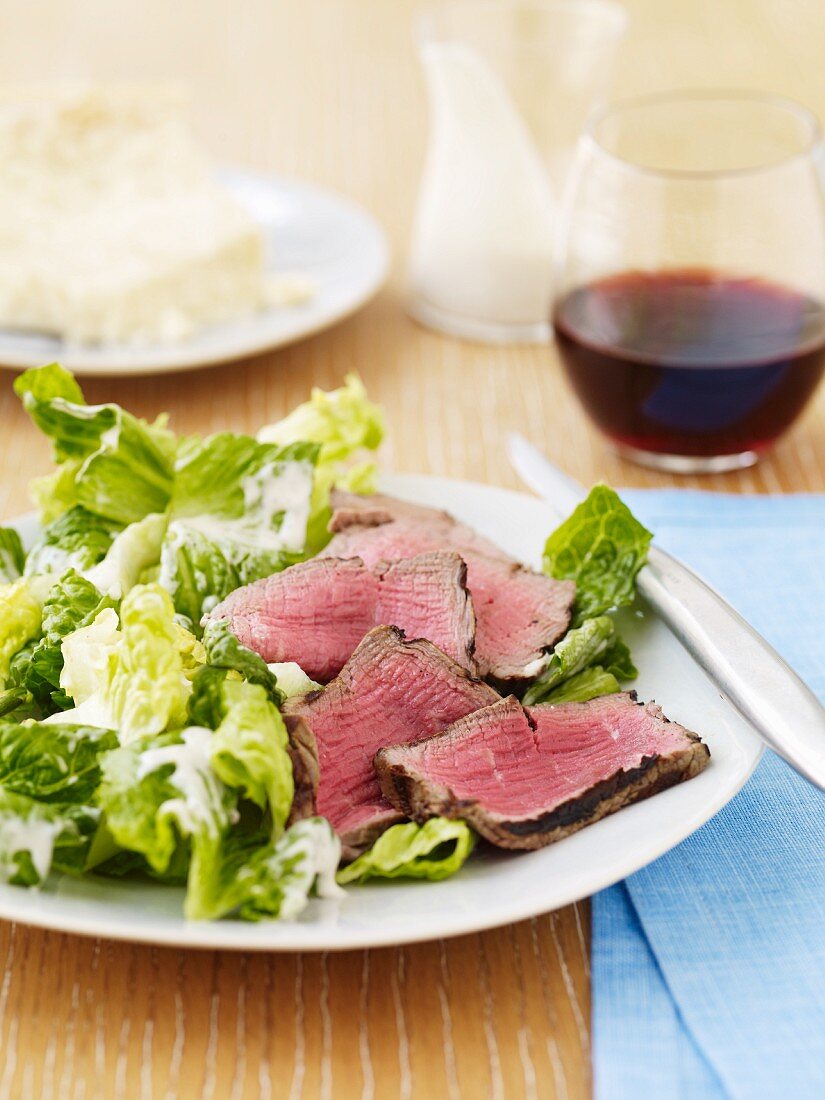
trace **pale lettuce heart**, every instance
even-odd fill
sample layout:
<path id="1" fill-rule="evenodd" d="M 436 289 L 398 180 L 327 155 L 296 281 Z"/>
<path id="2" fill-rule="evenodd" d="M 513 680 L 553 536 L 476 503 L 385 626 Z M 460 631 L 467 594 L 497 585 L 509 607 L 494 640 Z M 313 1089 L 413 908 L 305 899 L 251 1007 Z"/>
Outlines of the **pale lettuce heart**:
<path id="1" fill-rule="evenodd" d="M 286 699 L 288 698 L 322 688 L 320 684 L 312 680 L 296 662 L 283 662 L 281 663 L 271 663 L 267 666 L 276 678 L 278 688 Z"/>
<path id="2" fill-rule="evenodd" d="M 80 572 L 102 592 L 119 600 L 137 584 L 146 570 L 159 563 L 162 545 L 168 522 L 166 514 L 152 513 L 126 527 L 115 536 L 104 558 L 96 564 Z"/>
<path id="3" fill-rule="evenodd" d="M 64 665 L 59 685 L 75 702 L 77 708 L 46 720 L 78 721 L 115 729 L 122 745 L 142 736 L 155 734 L 185 724 L 187 699 L 191 691 L 191 683 L 184 668 L 184 657 L 192 660 L 192 647 L 183 645 L 181 640 L 190 638 L 175 622 L 173 605 L 168 594 L 157 583 L 133 587 L 121 604 L 120 619 L 112 609 L 103 609 L 91 624 L 67 636 L 62 643 Z"/>
<path id="4" fill-rule="evenodd" d="M 307 532 L 307 551 L 315 554 L 329 539 L 327 528 L 330 511 L 329 507 L 330 491 L 335 484 L 354 492 L 374 492 L 376 488 L 376 468 L 371 461 L 347 466 L 347 462 L 360 451 L 374 451 L 381 444 L 385 429 L 381 409 L 368 399 L 365 387 L 356 374 L 346 375 L 345 386 L 328 392 L 314 387 L 309 401 L 299 406 L 284 419 L 259 429 L 258 441 L 287 445 L 302 441 L 311 441 L 321 446 L 316 462 L 311 511 Z"/>
<path id="5" fill-rule="evenodd" d="M 9 674 L 11 658 L 28 642 L 38 635 L 41 628 L 42 614 L 43 592 L 27 578 L 20 578 L 10 583 L 0 585 L 0 680 L 5 681 Z"/>

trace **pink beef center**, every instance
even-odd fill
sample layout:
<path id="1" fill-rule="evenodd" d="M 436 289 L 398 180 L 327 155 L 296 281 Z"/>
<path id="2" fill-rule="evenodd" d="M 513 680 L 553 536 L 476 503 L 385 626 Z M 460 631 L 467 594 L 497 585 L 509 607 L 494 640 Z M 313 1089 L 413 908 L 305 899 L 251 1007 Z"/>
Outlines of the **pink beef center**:
<path id="1" fill-rule="evenodd" d="M 415 770 L 425 773 L 428 781 L 449 787 L 457 799 L 477 799 L 490 813 L 497 813 L 509 819 L 530 818 L 576 798 L 595 785 L 621 772 L 639 767 L 645 757 L 663 756 L 690 745 L 682 729 L 654 717 L 622 695 L 614 701 L 606 699 L 597 716 L 591 708 L 572 704 L 528 710 L 537 727 L 534 731 L 523 713 L 509 714 L 505 721 L 481 722 L 472 734 L 461 738 L 438 738 L 420 747 Z"/>

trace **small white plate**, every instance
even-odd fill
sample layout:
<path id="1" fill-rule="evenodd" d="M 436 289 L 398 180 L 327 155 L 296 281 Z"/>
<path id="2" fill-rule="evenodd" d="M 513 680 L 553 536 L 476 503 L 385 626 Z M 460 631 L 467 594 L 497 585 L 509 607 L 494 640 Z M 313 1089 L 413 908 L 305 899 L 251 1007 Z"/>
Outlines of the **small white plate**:
<path id="1" fill-rule="evenodd" d="M 669 716 L 702 735 L 712 753 L 710 766 L 695 779 L 621 811 L 544 850 L 526 853 L 476 852 L 456 877 L 440 883 L 398 881 L 349 887 L 343 902 L 314 899 L 298 921 L 250 924 L 229 920 L 212 923 L 189 923 L 182 918 L 182 889 L 128 880 L 60 877 L 39 890 L 0 885 L 0 918 L 63 931 L 140 942 L 206 948 L 280 951 L 334 950 L 383 946 L 458 935 L 517 921 L 564 906 L 620 880 L 674 847 L 722 808 L 744 784 L 761 756 L 761 742 L 651 610 L 641 609 L 623 614 L 621 627 L 641 672 L 635 687 L 642 699 L 656 698 Z M 396 496 L 447 509 L 521 559 L 537 567 L 546 535 L 557 524 L 545 503 L 522 494 L 476 484 L 429 477 L 388 477 L 382 487 Z M 31 535 L 35 526 L 31 520 L 19 524 L 21 533 Z"/>
<path id="2" fill-rule="evenodd" d="M 219 178 L 234 192 L 260 224 L 265 237 L 268 273 L 306 276 L 313 284 L 315 292 L 302 304 L 272 307 L 240 320 L 214 326 L 189 339 L 169 345 L 129 346 L 100 346 L 69 344 L 58 338 L 42 334 L 0 329 L 0 365 L 21 369 L 58 360 L 77 375 L 149 375 L 191 369 L 250 356 L 288 344 L 325 329 L 357 310 L 376 293 L 387 277 L 390 254 L 384 232 L 372 216 L 349 199 L 301 182 L 242 171 L 222 171 Z"/>

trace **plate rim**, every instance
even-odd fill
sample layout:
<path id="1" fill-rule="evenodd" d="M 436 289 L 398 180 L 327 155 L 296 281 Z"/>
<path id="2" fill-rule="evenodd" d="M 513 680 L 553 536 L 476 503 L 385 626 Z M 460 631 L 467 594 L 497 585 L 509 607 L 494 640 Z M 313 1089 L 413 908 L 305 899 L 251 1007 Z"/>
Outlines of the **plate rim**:
<path id="1" fill-rule="evenodd" d="M 367 208 L 348 196 L 326 187 L 284 174 L 222 164 L 215 167 L 214 175 L 225 180 L 230 188 L 247 183 L 307 195 L 347 212 L 352 221 L 361 221 L 365 241 L 375 252 L 374 268 L 357 292 L 321 317 L 302 325 L 298 316 L 291 329 L 280 337 L 247 336 L 226 347 L 193 358 L 184 351 L 187 342 L 138 346 L 118 345 L 111 349 L 121 358 L 120 364 L 110 365 L 87 358 L 83 347 L 61 346 L 54 353 L 62 364 L 78 376 L 127 379 L 198 370 L 247 359 L 286 347 L 327 330 L 359 311 L 386 285 L 390 273 L 391 251 L 387 234 L 378 220 Z M 4 340 L 28 335 L 48 340 L 57 338 L 43 332 L 14 330 L 0 327 L 0 369 L 18 372 L 37 366 L 52 358 L 51 354 L 7 353 Z M 251 323 L 254 331 L 255 314 L 227 323 L 244 329 Z M 105 346 L 92 346 L 95 358 L 105 353 Z M 154 362 L 141 362 L 140 357 L 146 354 L 153 356 Z M 134 361 L 127 359 L 131 351 Z"/>
<path id="2" fill-rule="evenodd" d="M 0 883 L 0 919 L 58 932 L 128 942 L 196 950 L 239 950 L 251 952 L 330 952 L 387 947 L 452 938 L 504 926 L 562 908 L 626 878 L 677 846 L 713 817 L 743 788 L 761 759 L 765 747 L 754 732 L 747 761 L 724 788 L 711 788 L 711 797 L 682 820 L 685 827 L 680 838 L 649 841 L 643 855 L 633 849 L 593 886 L 583 891 L 577 880 L 587 874 L 570 877 L 549 908 L 528 892 L 493 910 L 477 909 L 470 915 L 459 910 L 448 917 L 439 914 L 438 928 L 430 931 L 408 919 L 406 927 L 331 927 L 321 920 L 251 924 L 236 920 L 197 922 L 180 917 L 147 929 L 147 916 L 122 919 L 113 927 L 107 924 L 106 903 L 84 898 L 85 904 L 101 905 L 102 913 L 92 918 L 64 912 L 50 912 L 48 906 L 59 895 Z M 540 499 L 528 493 L 473 481 L 425 474 L 388 474 L 381 478 L 381 489 L 414 500 L 422 480 L 452 495 L 469 489 L 493 496 L 505 496 L 541 505 Z M 13 527 L 30 528 L 37 516 L 32 511 L 5 521 Z M 277 933 L 287 927 L 290 938 L 278 940 Z M 380 882 L 365 889 L 381 890 Z M 427 884 L 409 883 L 415 889 Z"/>

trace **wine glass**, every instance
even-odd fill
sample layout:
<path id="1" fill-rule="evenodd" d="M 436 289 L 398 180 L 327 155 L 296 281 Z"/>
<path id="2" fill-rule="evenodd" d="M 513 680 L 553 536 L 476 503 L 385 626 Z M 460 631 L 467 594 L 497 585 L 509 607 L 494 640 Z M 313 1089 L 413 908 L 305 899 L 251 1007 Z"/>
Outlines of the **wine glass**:
<path id="1" fill-rule="evenodd" d="M 607 107 L 592 116 L 581 140 L 566 199 L 553 320 L 563 367 L 586 411 L 616 450 L 633 461 L 676 472 L 717 472 L 751 465 L 791 426 L 813 394 L 825 368 L 825 211 L 823 207 L 823 141 L 816 118 L 792 101 L 758 93 L 705 92 L 649 96 Z"/>

